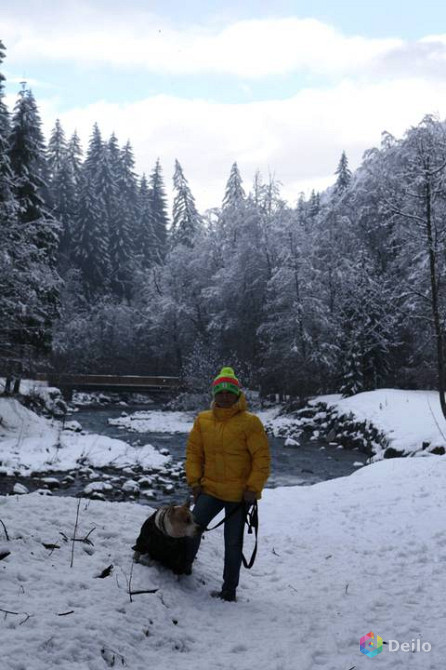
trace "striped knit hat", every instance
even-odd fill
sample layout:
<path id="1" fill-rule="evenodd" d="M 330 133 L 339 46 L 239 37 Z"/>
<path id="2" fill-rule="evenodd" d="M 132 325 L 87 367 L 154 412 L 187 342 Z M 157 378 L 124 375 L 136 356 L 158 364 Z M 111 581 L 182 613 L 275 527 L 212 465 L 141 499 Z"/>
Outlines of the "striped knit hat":
<path id="1" fill-rule="evenodd" d="M 228 391 L 235 394 L 235 395 L 239 396 L 241 392 L 240 387 L 239 381 L 235 375 L 234 370 L 230 367 L 223 367 L 220 372 L 214 380 L 212 384 L 212 392 L 214 396 L 218 393 L 222 391 Z"/>

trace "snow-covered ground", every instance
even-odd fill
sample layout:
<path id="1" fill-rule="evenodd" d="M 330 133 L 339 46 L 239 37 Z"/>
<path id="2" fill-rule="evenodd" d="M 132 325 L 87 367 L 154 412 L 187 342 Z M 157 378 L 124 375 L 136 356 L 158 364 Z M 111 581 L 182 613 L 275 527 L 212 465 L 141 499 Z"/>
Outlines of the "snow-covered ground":
<path id="1" fill-rule="evenodd" d="M 141 447 L 132 447 L 125 442 L 100 435 L 75 433 L 69 430 L 62 430 L 61 422 L 55 422 L 39 416 L 23 406 L 15 398 L 0 398 L 0 472 L 19 472 L 24 475 L 30 471 L 39 472 L 62 471 L 74 469 L 80 464 L 95 467 L 113 466 L 119 468 L 134 465 L 140 465 L 146 468 L 163 466 L 170 460 L 170 456 L 164 456 L 149 444 Z"/>
<path id="2" fill-rule="evenodd" d="M 93 544 L 75 542 L 74 565 L 70 569 L 72 539 L 78 501 L 73 498 L 50 498 L 34 495 L 0 497 L 0 580 L 0 630 L 1 668 L 7 670 L 101 670 L 108 667 L 127 667 L 133 670 L 185 668 L 203 669 L 314 670 L 361 670 L 379 662 L 380 667 L 437 670 L 444 665 L 446 642 L 443 634 L 446 549 L 446 532 L 443 512 L 446 502 L 446 457 L 420 452 L 425 458 L 395 459 L 375 463 L 347 477 L 311 486 L 265 490 L 260 506 L 260 551 L 252 572 L 242 571 L 238 603 L 225 603 L 209 598 L 209 591 L 220 586 L 223 540 L 220 528 L 209 535 L 203 543 L 192 577 L 177 578 L 159 567 L 133 566 L 132 590 L 159 589 L 156 593 L 135 595 L 130 603 L 128 583 L 132 567 L 131 549 L 148 509 L 137 504 L 81 500 L 78 539 L 88 535 Z M 62 431 L 60 423 L 39 417 L 10 398 L 0 398 L 0 470 L 69 470 L 81 459 L 83 465 L 163 465 L 168 459 L 149 446 L 135 448 L 107 437 Z M 423 442 L 445 444 L 446 427 L 434 392 L 380 390 L 343 400 L 336 396 L 318 398 L 361 420 L 368 419 L 385 432 L 395 448 L 418 450 Z M 359 652 L 359 638 L 372 631 L 388 641 L 431 646 L 431 651 L 391 651 L 387 644 L 375 662 Z M 154 432 L 188 432 L 194 415 L 186 413 L 143 412 Z M 278 425 L 286 421 L 272 409 L 260 414 L 263 421 Z M 112 575 L 99 580 L 95 577 L 112 564 Z M 45 548 L 42 543 L 60 548 Z"/>
<path id="3" fill-rule="evenodd" d="M 175 668 L 261 670 L 361 670 L 373 666 L 391 669 L 438 670 L 444 666 L 446 643 L 444 632 L 444 595 L 446 588 L 446 534 L 443 511 L 446 505 L 446 456 L 431 456 L 426 458 L 389 460 L 373 464 L 348 477 L 306 487 L 266 490 L 260 505 L 260 550 L 252 572 L 242 571 L 238 603 L 225 603 L 209 598 L 209 591 L 220 586 L 223 540 L 220 528 L 209 534 L 202 545 L 192 576 L 178 578 L 161 568 L 134 565 L 131 590 L 159 589 L 153 594 L 127 595 L 132 562 L 131 547 L 148 510 L 136 504 L 81 501 L 77 538 L 89 536 L 94 545 L 75 542 L 74 565 L 70 568 L 72 543 L 63 540 L 72 538 L 78 501 L 71 498 L 44 498 L 35 494 L 0 498 L 0 517 L 11 539 L 7 541 L 0 523 L 0 552 L 11 552 L 0 564 L 0 631 L 1 667 L 10 670 L 102 670 L 108 667 L 167 670 Z M 417 645 L 429 643 L 431 652 L 391 652 L 386 644 L 377 661 L 360 654 L 358 638 L 372 631 L 384 639 Z M 95 577 L 112 564 L 112 575 L 101 579 Z M 52 551 L 41 543 L 60 546 Z"/>
<path id="4" fill-rule="evenodd" d="M 319 396 L 316 400 L 337 407 L 340 414 L 347 414 L 351 413 L 360 421 L 366 420 L 370 421 L 388 437 L 390 445 L 396 449 L 411 452 L 419 451 L 424 443 L 429 443 L 431 447 L 446 446 L 446 421 L 442 414 L 438 393 L 434 391 L 423 391 L 383 389 L 374 391 L 361 393 L 349 398 L 342 399 L 338 396 Z"/>
<path id="5" fill-rule="evenodd" d="M 20 382 L 20 391 L 21 395 L 33 398 L 40 399 L 47 408 L 49 410 L 53 410 L 56 400 L 62 400 L 62 395 L 59 388 L 48 386 L 48 382 L 29 379 L 22 379 Z M 6 380 L 4 377 L 0 377 L 0 392 L 4 391 Z"/>
<path id="6" fill-rule="evenodd" d="M 142 433 L 152 432 L 163 433 L 186 433 L 191 430 L 194 419 L 194 414 L 189 412 L 150 410 L 140 410 L 129 415 L 125 414 L 115 419 L 108 419 L 109 424 L 115 426 L 121 426 L 131 431 Z"/>

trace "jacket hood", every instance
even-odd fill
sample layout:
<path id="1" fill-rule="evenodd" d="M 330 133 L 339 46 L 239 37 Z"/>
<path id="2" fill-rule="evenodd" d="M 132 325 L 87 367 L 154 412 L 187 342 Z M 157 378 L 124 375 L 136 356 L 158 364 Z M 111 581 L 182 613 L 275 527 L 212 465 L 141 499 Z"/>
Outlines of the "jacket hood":
<path id="1" fill-rule="evenodd" d="M 248 406 L 247 404 L 246 397 L 242 391 L 236 403 L 232 406 L 228 408 L 223 408 L 217 407 L 214 400 L 213 400 L 211 404 L 211 408 L 215 417 L 219 420 L 225 420 L 230 418 L 240 412 L 246 411 Z"/>

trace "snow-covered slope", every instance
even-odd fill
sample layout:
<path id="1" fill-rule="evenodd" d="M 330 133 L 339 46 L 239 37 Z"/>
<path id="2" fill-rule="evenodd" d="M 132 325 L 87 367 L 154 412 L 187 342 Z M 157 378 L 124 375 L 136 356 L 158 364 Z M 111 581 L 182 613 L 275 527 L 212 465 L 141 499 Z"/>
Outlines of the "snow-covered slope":
<path id="1" fill-rule="evenodd" d="M 135 595 L 131 603 L 127 587 L 131 571 L 131 547 L 148 510 L 136 504 L 81 501 L 78 537 L 89 535 L 94 544 L 75 543 L 74 566 L 70 568 L 72 543 L 64 541 L 61 533 L 72 538 L 78 500 L 67 498 L 43 498 L 36 495 L 0 498 L 0 516 L 11 539 L 8 543 L 0 523 L 0 550 L 12 552 L 0 564 L 0 647 L 3 667 L 8 670 L 101 670 L 108 667 L 166 670 L 189 668 L 196 670 L 316 670 L 360 670 L 374 666 L 389 669 L 439 670 L 444 664 L 446 641 L 444 635 L 444 595 L 446 588 L 446 534 L 443 511 L 446 504 L 446 457 L 432 456 L 421 459 L 395 459 L 374 464 L 350 476 L 309 487 L 266 490 L 260 505 L 260 550 L 252 572 L 242 571 L 238 603 L 225 603 L 209 598 L 209 591 L 221 585 L 223 539 L 220 528 L 205 537 L 192 576 L 177 578 L 161 568 L 134 565 L 132 590 L 158 589 L 157 593 Z M 378 659 L 370 659 L 359 652 L 359 638 L 371 631 L 389 641 L 430 643 L 431 652 L 390 652 L 387 644 Z M 103 568 L 114 566 L 110 577 L 97 579 Z M 60 545 L 59 549 L 46 549 L 42 543 Z"/>
<path id="2" fill-rule="evenodd" d="M 361 393 L 349 398 L 341 399 L 331 396 L 320 396 L 317 400 L 337 407 L 340 413 L 345 414 L 351 413 L 360 421 L 366 420 L 370 421 L 387 435 L 391 446 L 396 449 L 414 452 L 421 449 L 423 443 L 429 443 L 431 447 L 446 445 L 446 422 L 442 414 L 437 392 L 388 389 L 381 389 L 374 391 Z"/>
<path id="3" fill-rule="evenodd" d="M 23 407 L 15 398 L 0 398 L 0 473 L 13 471 L 25 474 L 30 471 L 38 472 L 63 471 L 79 467 L 79 462 L 96 467 L 103 467 L 110 465 L 119 468 L 132 465 L 140 465 L 146 468 L 164 466 L 171 458 L 161 454 L 149 444 L 141 447 L 133 447 L 122 441 L 105 436 L 92 434 L 84 435 L 67 430 L 62 430 L 62 423 L 48 420 Z"/>

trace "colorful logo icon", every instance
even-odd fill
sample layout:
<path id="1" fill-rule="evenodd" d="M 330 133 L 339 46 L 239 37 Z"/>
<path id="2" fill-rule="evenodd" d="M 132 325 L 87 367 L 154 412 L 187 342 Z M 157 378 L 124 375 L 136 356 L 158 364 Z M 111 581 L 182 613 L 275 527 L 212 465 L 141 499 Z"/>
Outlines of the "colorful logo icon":
<path id="1" fill-rule="evenodd" d="M 377 635 L 375 641 L 375 636 L 373 632 L 370 632 L 364 636 L 360 638 L 360 652 L 370 657 L 374 657 L 383 651 L 383 641 L 381 637 Z"/>

